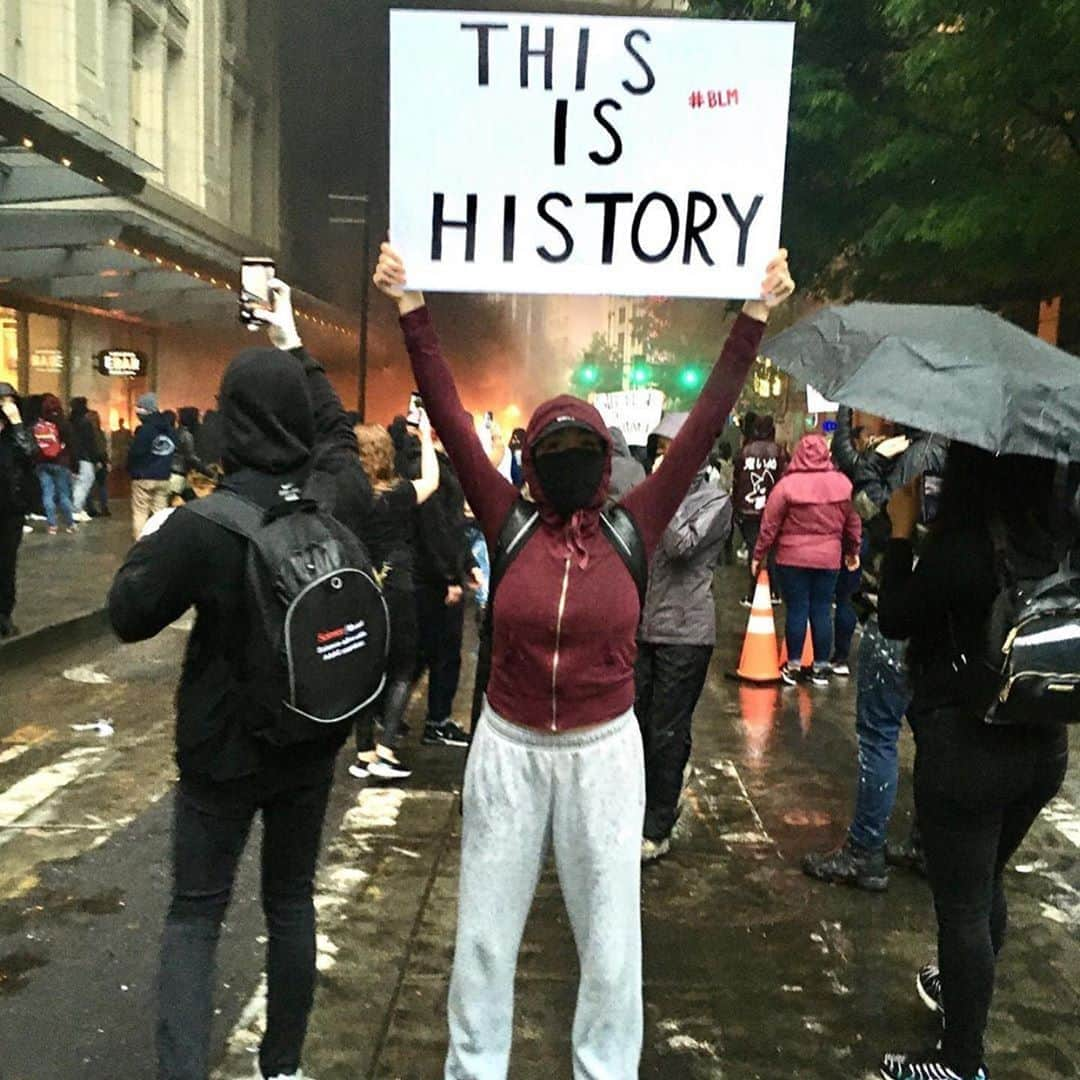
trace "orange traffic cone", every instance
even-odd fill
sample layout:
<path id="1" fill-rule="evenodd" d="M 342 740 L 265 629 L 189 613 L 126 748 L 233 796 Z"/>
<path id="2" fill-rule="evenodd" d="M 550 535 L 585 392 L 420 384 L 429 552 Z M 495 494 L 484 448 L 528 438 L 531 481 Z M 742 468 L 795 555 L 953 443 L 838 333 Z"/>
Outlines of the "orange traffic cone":
<path id="1" fill-rule="evenodd" d="M 807 670 L 813 667 L 814 661 L 814 655 L 812 635 L 810 624 L 808 622 L 804 643 L 802 656 L 800 665 L 803 670 Z M 788 660 L 788 654 L 785 635 L 781 646 L 780 657 L 780 666 L 782 669 Z"/>
<path id="2" fill-rule="evenodd" d="M 752 608 L 741 658 L 737 673 L 739 678 L 756 683 L 777 682 L 780 678 L 776 633 L 771 600 L 768 574 L 763 570 L 759 576 L 753 599 Z"/>

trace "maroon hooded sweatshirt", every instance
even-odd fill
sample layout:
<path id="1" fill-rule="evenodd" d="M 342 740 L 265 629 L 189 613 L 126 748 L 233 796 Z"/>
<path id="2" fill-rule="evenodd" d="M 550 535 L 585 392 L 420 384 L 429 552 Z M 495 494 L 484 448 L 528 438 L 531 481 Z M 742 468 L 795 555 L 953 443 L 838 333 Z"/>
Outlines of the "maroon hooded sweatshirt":
<path id="1" fill-rule="evenodd" d="M 861 547 L 862 522 L 852 507 L 852 482 L 833 465 L 826 439 L 818 435 L 807 435 L 800 441 L 788 470 L 769 496 L 753 558 L 760 564 L 775 545 L 778 565 L 812 569 L 838 570 L 843 556 L 857 556 Z"/>
<path id="2" fill-rule="evenodd" d="M 634 666 L 640 607 L 636 586 L 627 568 L 600 530 L 599 513 L 607 497 L 612 441 L 598 410 L 581 399 L 564 395 L 539 406 L 526 429 L 523 465 L 530 492 L 540 508 L 543 523 L 513 561 L 499 587 L 494 604 L 492 669 L 486 695 L 496 713 L 517 724 L 552 733 L 610 721 L 628 711 L 634 703 Z M 640 529 L 650 558 L 725 423 L 756 354 L 765 324 L 740 314 L 693 411 L 669 449 L 660 468 L 620 500 Z M 493 548 L 518 492 L 490 462 L 477 435 L 471 415 L 463 408 L 426 307 L 401 318 L 417 388 L 442 440 L 489 546 Z M 531 457 L 536 442 L 543 430 L 560 417 L 570 417 L 592 429 L 602 440 L 607 458 L 601 484 L 590 506 L 564 521 L 547 503 Z"/>

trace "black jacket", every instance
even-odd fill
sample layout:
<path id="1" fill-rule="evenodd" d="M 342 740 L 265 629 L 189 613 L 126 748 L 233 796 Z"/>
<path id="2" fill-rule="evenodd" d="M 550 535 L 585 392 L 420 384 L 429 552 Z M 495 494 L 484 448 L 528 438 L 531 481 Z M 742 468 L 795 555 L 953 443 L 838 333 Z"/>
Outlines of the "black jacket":
<path id="1" fill-rule="evenodd" d="M 327 755 L 337 753 L 345 734 L 284 752 L 275 751 L 248 734 L 250 696 L 245 692 L 244 651 L 252 620 L 245 583 L 246 541 L 200 516 L 180 509 L 155 533 L 133 546 L 108 595 L 110 619 L 118 636 L 126 642 L 152 638 L 194 605 L 197 618 L 187 646 L 177 698 L 177 761 L 181 772 L 223 781 L 255 773 L 267 765 L 287 763 L 293 771 L 324 769 Z M 370 490 L 361 470 L 354 433 L 324 372 L 302 349 L 291 355 L 271 348 L 244 352 L 230 366 L 221 385 L 225 456 L 228 469 L 225 485 L 269 509 L 280 503 L 291 487 L 312 483 L 352 529 L 361 527 Z"/>
<path id="2" fill-rule="evenodd" d="M 0 516 L 22 515 L 30 510 L 33 500 L 33 490 L 36 483 L 34 468 L 37 446 L 30 428 L 24 422 L 13 426 L 0 414 Z M 16 403 L 22 412 L 22 404 L 17 397 Z"/>
<path id="3" fill-rule="evenodd" d="M 853 482 L 853 504 L 863 523 L 862 585 L 855 599 L 856 609 L 864 620 L 870 617 L 877 611 L 879 583 L 883 560 L 891 535 L 891 527 L 886 510 L 890 498 L 897 489 L 923 473 L 939 476 L 944 473 L 948 442 L 937 436 L 915 433 L 907 450 L 896 458 L 885 457 L 873 448 L 860 452 L 855 447 L 853 433 L 853 409 L 843 406 L 839 411 L 831 451 L 834 462 Z"/>

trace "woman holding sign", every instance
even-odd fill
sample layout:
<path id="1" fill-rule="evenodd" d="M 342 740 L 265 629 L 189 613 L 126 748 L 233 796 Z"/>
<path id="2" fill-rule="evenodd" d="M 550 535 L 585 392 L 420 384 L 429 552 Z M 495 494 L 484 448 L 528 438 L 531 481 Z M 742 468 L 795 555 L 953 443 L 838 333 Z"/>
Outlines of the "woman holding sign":
<path id="1" fill-rule="evenodd" d="M 644 774 L 641 738 L 633 712 L 635 640 L 640 613 L 639 586 L 631 571 L 634 547 L 649 558 L 722 429 L 754 359 L 770 311 L 794 290 L 783 249 L 767 266 L 759 300 L 746 302 L 697 404 L 657 470 L 618 504 L 632 523 L 632 544 L 612 535 L 611 517 L 602 514 L 609 488 L 613 440 L 593 405 L 564 395 L 539 406 L 527 427 L 522 467 L 535 505 L 513 537 L 504 535 L 508 519 L 521 512 L 518 491 L 492 467 L 456 389 L 421 293 L 406 290 L 406 270 L 396 251 L 383 244 L 374 284 L 397 302 L 415 380 L 498 565 L 500 552 L 505 570 L 494 599 L 491 667 L 484 706 L 466 771 L 457 941 L 449 1003 L 450 1044 L 445 1073 L 446 1080 L 505 1080 L 512 1042 L 514 976 L 520 941 L 548 846 L 553 846 L 560 883 L 577 944 L 581 974 L 572 1038 L 575 1079 L 630 1080 L 638 1075 L 642 1035 L 640 900 L 640 840 L 644 809 Z"/>

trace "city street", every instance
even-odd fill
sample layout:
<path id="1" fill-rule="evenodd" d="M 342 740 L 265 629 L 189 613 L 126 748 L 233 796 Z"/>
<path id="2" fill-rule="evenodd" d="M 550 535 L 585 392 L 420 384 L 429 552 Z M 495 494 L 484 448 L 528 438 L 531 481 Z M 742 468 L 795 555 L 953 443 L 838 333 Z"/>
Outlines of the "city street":
<path id="1" fill-rule="evenodd" d="M 883 1051 L 932 1045 L 935 1021 L 915 997 L 914 971 L 933 956 L 933 919 L 928 888 L 918 876 L 895 870 L 887 894 L 871 895 L 813 883 L 798 870 L 801 855 L 842 839 L 854 775 L 853 686 L 839 682 L 828 690 L 745 689 L 729 679 L 746 617 L 735 601 L 744 570 L 719 571 L 721 640 L 696 718 L 692 774 L 672 854 L 644 871 L 646 1033 L 643 1078 L 848 1078 L 869 1075 Z M 0 655 L 0 1076 L 5 1080 L 152 1077 L 157 944 L 166 901 L 172 752 L 171 702 L 189 624 L 183 620 L 146 645 L 122 647 L 90 620 L 79 635 L 60 633 Z M 399 788 L 365 784 L 347 777 L 343 753 L 326 831 L 318 889 L 320 982 L 305 1055 L 305 1072 L 321 1080 L 440 1077 L 445 1043 L 445 1002 L 455 923 L 461 749 L 420 747 L 421 699 L 416 693 L 406 748 L 416 774 Z M 1010 1079 L 1077 1076 L 1080 1063 L 1080 781 L 1074 768 L 1060 799 L 1042 816 L 1008 875 L 1012 930 L 1002 963 L 988 1038 L 994 1076 Z M 573 943 L 552 870 L 541 884 L 522 951 L 512 1076 L 517 1080 L 569 1076 L 569 1034 L 577 972 Z M 260 979 L 264 932 L 257 902 L 256 831 L 251 840 L 221 946 L 215 999 L 217 1080 L 252 1077 L 263 1004 Z M 69 618 L 65 588 L 101 598 L 127 523 L 117 519 L 51 542 L 38 535 L 27 545 L 21 614 Z M 910 735 L 905 735 L 901 800 L 892 833 L 902 836 L 910 823 Z M 456 706 L 464 721 L 472 657 Z M 39 574 L 53 578 L 56 590 L 36 592 Z"/>

